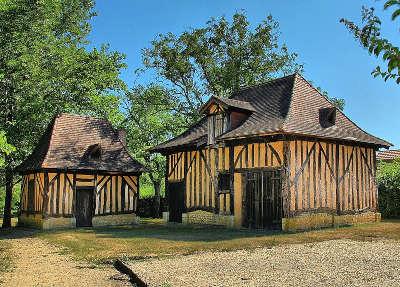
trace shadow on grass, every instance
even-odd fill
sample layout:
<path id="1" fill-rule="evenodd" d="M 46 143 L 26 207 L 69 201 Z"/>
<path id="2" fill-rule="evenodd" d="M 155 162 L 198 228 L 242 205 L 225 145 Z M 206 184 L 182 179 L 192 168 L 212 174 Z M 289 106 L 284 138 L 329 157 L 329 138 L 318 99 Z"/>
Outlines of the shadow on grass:
<path id="1" fill-rule="evenodd" d="M 271 235 L 284 234 L 288 234 L 281 231 L 261 230 L 250 230 L 242 229 L 238 230 L 209 225 L 204 225 L 200 226 L 196 225 L 190 225 L 170 224 L 166 225 L 162 224 L 145 224 L 147 223 L 135 226 L 124 226 L 101 228 L 81 228 L 70 230 L 68 232 L 82 234 L 88 233 L 93 234 L 98 238 L 122 239 L 139 238 L 146 239 L 144 238 L 167 240 L 193 242 L 197 241 L 210 242 L 225 240 L 245 238 L 256 237 L 261 237 Z M 48 231 L 44 233 L 62 233 L 66 230 L 60 230 L 58 231 Z"/>

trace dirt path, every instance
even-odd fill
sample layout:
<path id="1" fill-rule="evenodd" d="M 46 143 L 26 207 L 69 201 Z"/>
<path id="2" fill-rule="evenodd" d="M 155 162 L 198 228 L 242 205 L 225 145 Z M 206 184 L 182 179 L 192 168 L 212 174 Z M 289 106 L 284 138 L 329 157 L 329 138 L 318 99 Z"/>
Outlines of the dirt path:
<path id="1" fill-rule="evenodd" d="M 130 286 L 127 280 L 118 274 L 115 269 L 107 267 L 103 268 L 96 268 L 86 263 L 82 263 L 74 261 L 68 256 L 60 254 L 60 249 L 36 237 L 33 237 L 29 236 L 19 236 L 19 238 L 12 238 L 6 239 L 12 245 L 13 262 L 14 268 L 9 272 L 0 274 L 0 286 L 22 286 L 26 287 L 33 286 L 83 286 L 88 287 L 93 286 Z"/>
<path id="2" fill-rule="evenodd" d="M 357 286 L 361 287 L 370 286 L 388 286 L 393 287 L 400 286 L 400 242 L 390 241 L 380 241 L 362 242 L 346 240 L 333 240 L 319 243 L 297 244 L 258 249 L 249 251 L 243 250 L 224 252 L 210 252 L 193 255 L 157 260 L 150 260 L 142 262 L 132 262 L 130 265 L 135 272 L 151 286 L 160 286 L 160 282 L 172 287 L 185 286 L 213 287 L 250 286 L 288 286 L 292 287 Z"/>

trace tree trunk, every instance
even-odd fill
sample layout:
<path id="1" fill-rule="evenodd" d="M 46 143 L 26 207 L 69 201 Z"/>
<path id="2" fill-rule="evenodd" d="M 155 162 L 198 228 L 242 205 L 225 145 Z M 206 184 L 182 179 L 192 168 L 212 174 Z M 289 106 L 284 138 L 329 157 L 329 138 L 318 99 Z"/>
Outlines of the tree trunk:
<path id="1" fill-rule="evenodd" d="M 9 163 L 8 162 L 5 172 L 5 182 L 6 186 L 5 191 L 6 192 L 5 197 L 4 214 L 2 227 L 5 228 L 10 228 L 11 226 L 11 207 L 12 199 L 13 183 L 14 175 Z"/>
<path id="2" fill-rule="evenodd" d="M 153 181 L 153 185 L 155 193 L 155 203 L 154 208 L 155 214 L 157 218 L 160 217 L 160 210 L 161 192 L 161 182 L 159 181 Z"/>

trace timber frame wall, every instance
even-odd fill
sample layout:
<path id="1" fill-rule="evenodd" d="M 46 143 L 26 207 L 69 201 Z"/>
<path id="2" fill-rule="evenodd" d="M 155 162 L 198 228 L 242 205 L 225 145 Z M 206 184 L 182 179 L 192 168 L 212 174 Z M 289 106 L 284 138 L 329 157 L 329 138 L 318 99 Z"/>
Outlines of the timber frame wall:
<path id="1" fill-rule="evenodd" d="M 184 150 L 166 153 L 167 165 L 166 183 L 183 181 L 185 183 L 184 212 L 199 210 L 207 211 L 222 215 L 231 215 L 235 217 L 235 226 L 239 227 L 242 223 L 243 190 L 244 186 L 242 172 L 260 169 L 276 169 L 282 171 L 282 178 L 283 218 L 294 217 L 303 213 L 329 213 L 339 215 L 361 213 L 365 211 L 377 211 L 377 198 L 375 146 L 355 143 L 321 140 L 316 138 L 287 136 L 277 136 L 268 138 L 259 138 L 252 140 L 230 142 L 223 146 L 214 145 L 195 150 Z M 230 191 L 218 191 L 218 175 L 224 173 L 230 173 Z"/>
<path id="2" fill-rule="evenodd" d="M 75 209 L 76 187 L 93 187 L 94 197 L 94 216 L 130 213 L 135 213 L 139 194 L 138 192 L 139 188 L 138 175 L 126 174 L 122 175 L 118 174 L 90 174 L 54 171 L 42 171 L 23 175 L 21 191 L 20 208 L 20 214 L 25 215 L 38 214 L 43 216 L 43 218 L 52 217 L 74 217 Z M 29 191 L 29 185 L 31 185 L 31 194 Z"/>

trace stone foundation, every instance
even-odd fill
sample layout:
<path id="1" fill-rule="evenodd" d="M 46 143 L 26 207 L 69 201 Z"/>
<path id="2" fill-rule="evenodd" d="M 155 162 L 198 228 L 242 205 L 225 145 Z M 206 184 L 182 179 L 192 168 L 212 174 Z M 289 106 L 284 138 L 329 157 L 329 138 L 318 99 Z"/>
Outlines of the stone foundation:
<path id="1" fill-rule="evenodd" d="M 282 231 L 297 231 L 315 229 L 329 227 L 351 225 L 360 223 L 381 222 L 381 214 L 373 212 L 363 212 L 365 213 L 353 214 L 341 215 L 337 215 L 325 213 L 307 213 L 297 216 L 290 218 L 282 218 Z"/>
<path id="2" fill-rule="evenodd" d="M 76 222 L 74 217 L 53 217 L 43 218 L 43 215 L 39 214 L 29 215 L 23 214 L 18 217 L 18 226 L 31 227 L 46 230 L 52 229 L 69 228 L 76 228 Z"/>
<path id="3" fill-rule="evenodd" d="M 139 220 L 139 219 L 136 215 L 132 213 L 133 214 L 118 214 L 114 215 L 96 216 L 93 217 L 92 222 L 93 227 L 115 226 L 120 225 L 127 225 L 138 224 Z"/>
<path id="4" fill-rule="evenodd" d="M 225 226 L 230 228 L 234 227 L 234 216 L 228 215 L 222 215 L 200 210 L 199 210 L 191 212 L 185 213 L 182 214 L 182 223 L 185 224 L 199 224 L 220 225 Z"/>

